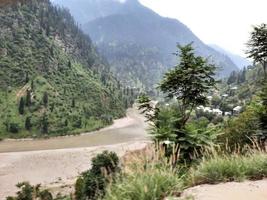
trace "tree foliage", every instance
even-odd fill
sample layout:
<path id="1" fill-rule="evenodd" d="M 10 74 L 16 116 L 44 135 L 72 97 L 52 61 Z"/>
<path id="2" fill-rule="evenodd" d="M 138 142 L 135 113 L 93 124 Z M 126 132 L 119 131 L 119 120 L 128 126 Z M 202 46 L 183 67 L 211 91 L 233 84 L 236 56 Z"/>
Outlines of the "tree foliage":
<path id="1" fill-rule="evenodd" d="M 254 59 L 254 61 L 262 64 L 264 69 L 265 74 L 266 76 L 267 64 L 267 26 L 266 24 L 262 24 L 258 26 L 255 26 L 253 31 L 251 34 L 250 39 L 247 45 L 248 45 L 249 50 L 247 51 L 248 57 Z"/>
<path id="2" fill-rule="evenodd" d="M 119 166 L 119 159 L 116 153 L 112 152 L 104 151 L 103 153 L 99 154 L 95 157 L 92 160 L 92 168 L 86 172 L 82 174 L 82 176 L 81 177 L 77 179 L 75 186 L 75 198 L 78 200 L 88 199 L 91 200 L 96 200 L 100 198 L 104 195 L 105 189 L 108 183 L 112 181 L 114 174 L 120 170 Z"/>
<path id="3" fill-rule="evenodd" d="M 195 56 L 193 46 L 189 44 L 185 46 L 178 45 L 179 51 L 175 55 L 180 57 L 180 62 L 176 67 L 165 74 L 164 78 L 160 84 L 159 88 L 169 97 L 174 97 L 178 100 L 179 106 L 179 111 L 181 112 L 182 118 L 181 125 L 184 127 L 189 118 L 191 113 L 196 106 L 201 105 L 205 105 L 207 102 L 207 97 L 205 96 L 211 89 L 215 87 L 216 82 L 214 78 L 216 66 L 208 63 L 207 60 L 199 56 Z"/>
<path id="4" fill-rule="evenodd" d="M 215 87 L 216 82 L 213 76 L 214 76 L 215 66 L 206 62 L 208 61 L 203 58 L 195 56 L 193 47 L 190 44 L 183 47 L 178 45 L 180 52 L 175 55 L 180 57 L 180 62 L 174 69 L 167 72 L 159 87 L 169 98 L 174 98 L 178 101 L 173 104 L 161 105 L 153 107 L 151 105 L 151 100 L 145 95 L 140 96 L 139 101 L 139 108 L 145 113 L 148 120 L 152 122 L 153 127 L 151 133 L 155 141 L 162 143 L 165 147 L 167 156 L 171 153 L 173 153 L 173 148 L 175 148 L 175 155 L 178 160 L 182 162 L 192 161 L 195 155 L 200 154 L 201 148 L 211 145 L 216 137 L 212 128 L 208 128 L 208 119 L 198 122 L 193 120 L 189 120 L 193 110 L 199 105 L 205 105 L 208 101 L 206 96 L 211 89 Z M 173 144 L 170 146 L 167 144 Z"/>

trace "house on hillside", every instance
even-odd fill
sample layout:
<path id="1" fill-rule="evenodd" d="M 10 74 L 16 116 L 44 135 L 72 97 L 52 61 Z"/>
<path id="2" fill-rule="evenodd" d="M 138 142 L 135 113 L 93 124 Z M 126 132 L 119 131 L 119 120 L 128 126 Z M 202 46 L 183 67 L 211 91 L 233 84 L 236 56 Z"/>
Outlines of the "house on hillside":
<path id="1" fill-rule="evenodd" d="M 241 106 L 237 106 L 233 108 L 233 113 L 236 114 L 240 114 L 241 110 L 242 112 L 242 107 Z"/>

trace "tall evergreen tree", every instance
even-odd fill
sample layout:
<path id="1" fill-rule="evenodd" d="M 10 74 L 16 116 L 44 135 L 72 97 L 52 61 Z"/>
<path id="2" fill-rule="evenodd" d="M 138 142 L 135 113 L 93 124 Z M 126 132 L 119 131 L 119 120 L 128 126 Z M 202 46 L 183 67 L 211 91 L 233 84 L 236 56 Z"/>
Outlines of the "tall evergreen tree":
<path id="1" fill-rule="evenodd" d="M 34 89 L 34 80 L 31 80 L 31 91 L 34 91 L 35 87 Z"/>
<path id="2" fill-rule="evenodd" d="M 46 108 L 48 105 L 48 93 L 46 92 L 44 92 L 43 97 L 43 103 Z"/>
<path id="3" fill-rule="evenodd" d="M 22 116 L 24 114 L 25 108 L 25 102 L 23 97 L 20 98 L 19 107 L 19 112 Z"/>
<path id="4" fill-rule="evenodd" d="M 238 76 L 237 78 L 238 75 L 236 71 L 233 71 L 230 75 L 227 81 L 228 86 L 229 85 L 237 82 Z"/>
<path id="5" fill-rule="evenodd" d="M 25 79 L 25 83 L 28 83 L 29 81 L 29 73 L 27 71 Z"/>
<path id="6" fill-rule="evenodd" d="M 25 129 L 27 130 L 31 130 L 32 125 L 31 122 L 31 117 L 28 116 L 25 121 Z"/>
<path id="7" fill-rule="evenodd" d="M 28 108 L 31 104 L 31 92 L 28 88 L 26 95 L 26 103 L 25 103 L 27 107 L 28 105 Z"/>
<path id="8" fill-rule="evenodd" d="M 45 113 L 42 118 L 41 123 L 41 132 L 45 134 L 49 133 L 48 132 L 49 126 L 48 117 L 46 113 Z"/>
<path id="9" fill-rule="evenodd" d="M 75 103 L 76 105 L 75 100 L 73 97 L 71 107 L 74 108 L 75 108 Z"/>

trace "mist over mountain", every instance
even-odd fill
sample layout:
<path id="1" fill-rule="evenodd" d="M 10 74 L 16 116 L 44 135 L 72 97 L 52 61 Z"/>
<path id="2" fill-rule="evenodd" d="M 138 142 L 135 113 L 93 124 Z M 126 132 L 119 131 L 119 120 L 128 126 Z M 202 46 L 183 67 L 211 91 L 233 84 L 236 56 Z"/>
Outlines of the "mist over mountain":
<path id="1" fill-rule="evenodd" d="M 80 24 L 84 24 L 88 22 L 97 18 L 103 17 L 114 14 L 119 12 L 123 6 L 123 0 L 55 0 L 51 2 L 53 2 L 59 5 L 62 5 L 70 10 L 71 13 L 74 17 Z"/>
<path id="2" fill-rule="evenodd" d="M 135 86 L 151 86 L 157 84 L 164 72 L 175 65 L 177 61 L 173 53 L 176 52 L 176 43 L 184 45 L 192 42 L 197 54 L 209 58 L 210 62 L 214 62 L 219 67 L 218 76 L 225 76 L 229 74 L 234 70 L 238 70 L 238 68 L 228 56 L 217 51 L 205 44 L 185 25 L 177 20 L 163 17 L 154 12 L 150 9 L 145 7 L 136 0 L 128 0 L 123 3 L 113 0 L 56 0 L 55 3 L 68 7 L 71 13 L 82 26 L 85 33 L 89 34 L 101 53 L 106 57 L 111 66 L 112 71 L 121 79 L 124 84 Z M 87 17 L 87 22 L 85 23 Z"/>
<path id="3" fill-rule="evenodd" d="M 236 54 L 234 54 L 222 48 L 215 44 L 210 44 L 211 47 L 220 52 L 223 54 L 227 55 L 235 64 L 240 69 L 241 69 L 250 65 L 252 65 L 252 63 L 247 59 L 243 57 Z"/>

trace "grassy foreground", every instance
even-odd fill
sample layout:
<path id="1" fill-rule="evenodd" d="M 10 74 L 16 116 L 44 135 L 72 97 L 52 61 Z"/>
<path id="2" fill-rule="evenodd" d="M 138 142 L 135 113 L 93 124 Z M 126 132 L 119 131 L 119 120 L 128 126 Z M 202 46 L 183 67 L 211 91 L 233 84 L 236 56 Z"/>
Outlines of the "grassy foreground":
<path id="1" fill-rule="evenodd" d="M 235 181 L 252 180 L 258 180 L 267 177 L 267 154 L 263 152 L 255 152 L 245 155 L 236 154 L 230 155 L 213 155 L 209 158 L 204 158 L 201 162 L 196 168 L 192 170 L 191 176 L 192 180 L 192 184 L 202 184 L 206 183 L 213 184 L 221 182 Z"/>
<path id="2" fill-rule="evenodd" d="M 145 200 L 152 200 L 150 199 L 160 200 L 170 196 L 179 196 L 184 189 L 201 184 L 212 184 L 231 181 L 242 181 L 247 179 L 252 180 L 258 180 L 267 177 L 267 155 L 265 152 L 257 151 L 252 151 L 244 155 L 238 154 L 228 155 L 225 153 L 219 153 L 214 151 L 211 155 L 203 157 L 200 161 L 188 169 L 183 166 L 173 168 L 172 161 L 165 158 L 159 152 L 149 149 L 145 153 L 138 152 L 127 155 L 127 159 L 124 163 L 124 171 L 108 188 L 105 196 L 105 200 L 121 200 L 119 199 L 132 200 L 136 199 Z"/>

